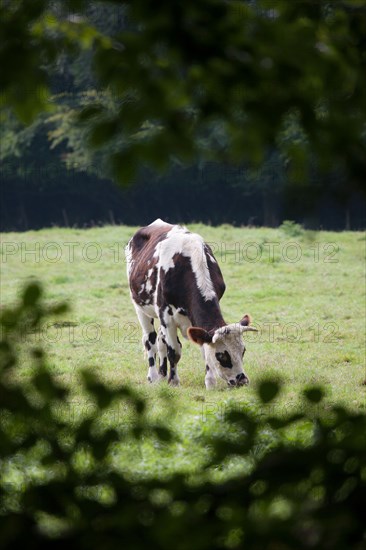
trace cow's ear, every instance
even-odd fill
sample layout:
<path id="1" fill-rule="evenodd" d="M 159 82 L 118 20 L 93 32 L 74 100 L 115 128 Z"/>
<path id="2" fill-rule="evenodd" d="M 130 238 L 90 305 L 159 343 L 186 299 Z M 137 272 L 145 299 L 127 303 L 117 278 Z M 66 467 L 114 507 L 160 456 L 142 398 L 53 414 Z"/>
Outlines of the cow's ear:
<path id="1" fill-rule="evenodd" d="M 239 324 L 242 326 L 249 326 L 251 323 L 251 318 L 249 314 L 245 314 L 241 320 Z"/>
<path id="2" fill-rule="evenodd" d="M 252 324 L 251 323 L 251 319 L 250 315 L 246 314 L 242 319 L 239 324 L 240 326 L 240 332 L 243 333 L 248 331 L 257 332 L 258 332 L 258 329 L 248 325 Z"/>
<path id="3" fill-rule="evenodd" d="M 189 327 L 187 331 L 188 337 L 190 340 L 197 344 L 202 346 L 205 343 L 211 343 L 212 341 L 212 337 L 205 329 L 197 327 Z"/>

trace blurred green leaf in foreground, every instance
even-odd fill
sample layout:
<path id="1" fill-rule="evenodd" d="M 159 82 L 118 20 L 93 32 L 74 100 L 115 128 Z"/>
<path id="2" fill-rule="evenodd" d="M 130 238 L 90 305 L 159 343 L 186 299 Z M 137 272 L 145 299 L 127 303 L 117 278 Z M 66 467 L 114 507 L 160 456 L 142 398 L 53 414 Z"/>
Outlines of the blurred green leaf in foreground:
<path id="1" fill-rule="evenodd" d="M 22 121 L 29 122 L 40 110 L 54 110 L 55 104 L 50 99 L 49 71 L 63 58 L 73 59 L 88 51 L 95 87 L 113 96 L 113 106 L 106 111 L 97 99 L 93 104 L 79 106 L 80 120 L 88 129 L 90 146 L 99 148 L 111 145 L 110 158 L 116 179 L 130 181 L 144 162 L 160 169 L 166 167 L 172 157 L 182 162 L 194 162 L 198 156 L 229 162 L 250 162 L 259 165 L 269 150 L 280 145 L 291 163 L 294 181 L 305 172 L 307 159 L 315 155 L 319 164 L 329 169 L 335 166 L 347 176 L 350 184 L 364 188 L 365 159 L 366 87 L 366 6 L 363 0 L 308 1 L 304 2 L 224 0 L 187 0 L 183 3 L 167 1 L 156 3 L 137 0 L 123 2 L 123 17 L 116 19 L 109 32 L 90 16 L 97 4 L 92 2 L 2 1 L 0 15 L 0 64 L 2 68 L 0 82 L 2 106 L 11 108 Z M 101 1 L 98 9 L 110 8 L 121 9 L 120 2 Z M 289 138 L 289 121 L 295 121 L 299 139 Z"/>
<path id="2" fill-rule="evenodd" d="M 336 405 L 324 415 L 317 407 L 323 396 L 321 388 L 308 388 L 305 392 L 309 407 L 289 416 L 276 416 L 268 404 L 276 398 L 280 385 L 274 380 L 263 381 L 258 390 L 258 411 L 230 409 L 220 421 L 222 429 L 202 435 L 208 451 L 206 465 L 194 482 L 178 472 L 168 478 L 133 479 L 114 466 L 112 458 L 114 446 L 149 438 L 168 446 L 175 436 L 167 427 L 150 421 L 149 404 L 134 389 L 127 386 L 108 388 L 88 367 L 82 371 L 80 380 L 90 407 L 77 422 L 66 414 L 72 389 L 63 387 L 56 381 L 44 350 L 24 337 L 25 327 L 37 327 L 42 321 L 65 311 L 65 307 L 45 305 L 42 300 L 42 289 L 37 283 L 32 283 L 23 290 L 21 302 L 3 311 L 1 316 L 0 371 L 0 548 L 12 548 L 25 545 L 29 548 L 109 548 L 136 548 L 179 549 L 264 548 L 325 549 L 364 548 L 366 534 L 364 512 L 366 508 L 366 417 L 364 413 L 352 413 Z M 120 400 L 134 409 L 133 422 L 127 426 L 104 426 L 98 421 L 102 412 Z M 225 468 L 225 463 L 232 457 L 247 458 L 251 466 L 216 482 L 209 472 Z M 313 434 L 307 443 L 291 438 L 291 430 L 306 425 L 313 425 Z M 32 375 L 27 379 L 18 375 L 19 363 L 27 355 L 33 363 Z"/>

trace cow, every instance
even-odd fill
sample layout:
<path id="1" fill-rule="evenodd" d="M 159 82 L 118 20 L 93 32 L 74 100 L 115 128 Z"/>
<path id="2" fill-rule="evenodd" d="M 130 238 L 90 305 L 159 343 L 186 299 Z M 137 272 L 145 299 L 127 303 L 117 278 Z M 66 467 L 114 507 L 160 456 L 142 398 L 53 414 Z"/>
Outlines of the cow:
<path id="1" fill-rule="evenodd" d="M 207 389 L 215 387 L 217 377 L 221 377 L 230 386 L 243 386 L 250 382 L 243 370 L 242 364 L 245 351 L 245 347 L 242 337 L 243 332 L 257 329 L 250 326 L 250 317 L 247 313 L 238 323 L 228 324 L 224 321 L 219 304 L 225 290 L 225 285 L 221 271 L 209 245 L 205 243 L 201 236 L 191 232 L 184 226 L 170 224 L 158 219 L 149 225 L 138 230 L 126 246 L 127 272 L 131 297 L 143 334 L 142 341 L 148 357 L 148 381 L 152 383 L 167 378 L 169 364 L 168 384 L 175 386 L 180 384 L 177 369 L 182 347 L 177 332 L 178 327 L 182 335 L 200 346 L 206 367 L 205 384 Z M 156 333 L 153 319 L 159 319 L 160 327 Z M 159 356 L 159 370 L 156 363 L 157 352 Z"/>

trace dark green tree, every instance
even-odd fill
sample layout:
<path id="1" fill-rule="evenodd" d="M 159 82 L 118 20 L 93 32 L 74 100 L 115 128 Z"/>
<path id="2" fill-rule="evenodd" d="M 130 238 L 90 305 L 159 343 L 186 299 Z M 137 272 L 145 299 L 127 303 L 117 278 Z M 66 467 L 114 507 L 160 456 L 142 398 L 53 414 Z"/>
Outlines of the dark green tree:
<path id="1" fill-rule="evenodd" d="M 279 0 L 257 2 L 212 0 L 152 3 L 138 0 L 124 3 L 123 22 L 116 17 L 111 36 L 95 25 L 87 2 L 51 3 L 39 0 L 31 5 L 27 2 L 3 2 L 0 15 L 3 44 L 0 55 L 2 69 L 1 86 L 3 101 L 26 121 L 47 105 L 50 82 L 47 70 L 59 57 L 60 51 L 75 57 L 83 50 L 90 56 L 97 86 L 110 91 L 118 108 L 111 111 L 100 101 L 82 111 L 81 119 L 91 124 L 91 143 L 98 146 L 117 140 L 117 152 L 112 146 L 111 159 L 118 179 L 131 179 L 143 161 L 159 168 L 166 167 L 172 155 L 184 161 L 193 161 L 198 153 L 215 159 L 260 162 L 279 137 L 289 116 L 295 115 L 306 137 L 309 151 L 316 153 L 319 162 L 328 167 L 337 160 L 351 184 L 362 186 L 365 169 L 365 60 L 366 6 L 363 0 L 314 1 L 289 3 Z M 212 131 L 212 125 L 221 126 L 221 138 L 212 140 L 209 148 L 201 146 L 201 138 Z M 287 152 L 294 163 L 301 161 L 303 150 L 292 143 Z M 119 2 L 99 2 L 100 6 L 113 4 L 119 9 Z"/>

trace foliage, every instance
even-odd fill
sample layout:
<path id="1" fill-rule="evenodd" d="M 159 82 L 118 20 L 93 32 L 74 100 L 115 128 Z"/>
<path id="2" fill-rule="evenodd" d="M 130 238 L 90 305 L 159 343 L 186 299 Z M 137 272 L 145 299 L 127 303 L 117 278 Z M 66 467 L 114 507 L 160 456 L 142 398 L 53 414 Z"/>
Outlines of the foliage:
<path id="1" fill-rule="evenodd" d="M 281 225 L 279 229 L 288 237 L 299 237 L 303 235 L 304 231 L 303 227 L 299 224 L 298 224 L 291 220 L 285 220 Z"/>
<path id="2" fill-rule="evenodd" d="M 42 299 L 42 288 L 33 282 L 23 290 L 21 303 L 2 312 L 1 321 L 2 327 L 0 385 L 1 404 L 0 425 L 1 480 L 0 539 L 1 549 L 26 543 L 29 548 L 57 547 L 66 544 L 71 548 L 118 548 L 122 539 L 126 548 L 192 548 L 262 548 L 270 546 L 285 548 L 362 548 L 366 534 L 363 513 L 365 508 L 366 463 L 365 458 L 366 416 L 334 405 L 327 416 L 318 413 L 317 404 L 322 400 L 322 390 L 316 386 L 303 392 L 308 404 L 308 412 L 297 412 L 278 417 L 269 406 L 276 398 L 281 384 L 271 379 L 264 380 L 258 390 L 263 412 L 258 416 L 249 411 L 229 410 L 223 420 L 223 431 L 205 434 L 211 451 L 205 468 L 221 468 L 229 457 L 252 456 L 251 472 L 243 471 L 221 482 L 197 478 L 193 486 L 185 476 L 178 473 L 167 479 L 131 479 L 115 469 L 111 461 L 114 445 L 122 439 L 126 447 L 132 439 L 155 438 L 168 446 L 173 436 L 168 428 L 151 422 L 148 404 L 135 391 L 125 386 L 111 389 L 85 368 L 82 375 L 84 390 L 94 405 L 79 423 L 73 423 L 63 413 L 70 391 L 56 383 L 43 349 L 30 345 L 28 351 L 33 356 L 34 370 L 28 382 L 16 375 L 20 358 L 28 346 L 24 335 L 24 326 L 35 329 L 45 318 L 65 312 L 65 306 L 44 306 Z M 98 416 L 116 400 L 122 400 L 134 409 L 133 424 L 123 429 L 115 427 L 105 429 L 97 422 Z M 305 422 L 314 424 L 313 436 L 307 445 L 291 440 L 287 433 L 292 425 L 299 426 Z M 13 468 L 20 468 L 28 472 L 21 487 L 9 480 Z M 263 433 L 273 433 L 271 445 L 263 448 Z"/>
<path id="3" fill-rule="evenodd" d="M 49 110 L 50 83 L 48 67 L 56 63 L 60 53 L 74 54 L 84 49 L 88 49 L 99 40 L 106 45 L 107 39 L 97 32 L 95 28 L 82 19 L 76 19 L 69 16 L 69 10 L 81 7 L 82 2 L 64 2 L 62 9 L 59 2 L 51 3 L 45 0 L 37 0 L 31 3 L 24 0 L 13 2 L 6 0 L 1 3 L 0 13 L 2 44 L 0 52 L 0 61 L 3 69 L 1 75 L 1 96 L 2 106 L 10 106 L 20 120 L 28 124 L 41 110 Z"/>
<path id="4" fill-rule="evenodd" d="M 255 1 L 188 0 L 181 5 L 169 2 L 156 4 L 139 1 L 121 3 L 105 1 L 91 4 L 82 1 L 61 3 L 38 2 L 3 2 L 0 17 L 4 39 L 1 53 L 3 101 L 22 119 L 28 121 L 41 109 L 50 108 L 48 69 L 66 55 L 75 60 L 71 73 L 80 75 L 77 86 L 90 86 L 94 81 L 99 88 L 110 91 L 118 108 L 112 115 L 100 101 L 82 111 L 81 118 L 87 126 L 92 144 L 97 147 L 117 143 L 117 151 L 112 147 L 109 156 L 117 178 L 124 181 L 132 179 L 142 161 L 159 169 L 166 167 L 172 155 L 185 162 L 193 162 L 199 156 L 241 162 L 245 160 L 260 163 L 269 149 L 281 141 L 294 165 L 304 167 L 304 157 L 315 151 L 322 165 L 331 166 L 335 159 L 350 180 L 362 187 L 365 168 L 365 44 L 366 12 L 364 0 L 345 0 L 313 2 Z M 281 139 L 291 120 L 298 121 L 298 139 Z M 85 66 L 94 68 L 93 78 L 88 78 Z M 24 90 L 33 90 L 24 97 Z"/>
<path id="5" fill-rule="evenodd" d="M 100 178 L 111 176 L 108 164 L 108 155 L 113 151 L 117 151 L 123 144 L 123 138 L 118 139 L 112 144 L 105 144 L 102 133 L 100 137 L 100 141 L 98 150 L 88 147 L 88 130 L 84 127 L 77 124 L 77 116 L 80 109 L 87 109 L 93 106 L 97 100 L 103 109 L 110 112 L 110 117 L 116 112 L 117 108 L 109 92 L 100 93 L 92 89 L 88 91 L 71 94 L 62 94 L 54 99 L 57 105 L 55 112 L 46 119 L 48 130 L 48 139 L 52 150 L 63 144 L 65 148 L 63 159 L 67 168 L 98 175 Z"/>
<path id="6" fill-rule="evenodd" d="M 348 134 L 356 129 L 347 121 L 347 134 L 342 128 L 343 116 L 334 132 L 329 130 L 335 140 L 338 130 L 352 150 L 352 160 L 346 146 L 331 156 L 331 171 L 322 176 L 320 169 L 329 156 L 318 149 L 304 123 L 307 100 L 318 124 L 327 119 L 326 99 L 316 100 L 317 91 L 334 94 L 329 77 L 320 74 L 332 63 L 339 68 L 350 51 L 346 48 L 339 54 L 347 22 L 353 22 L 351 45 L 362 30 L 363 8 L 347 2 L 312 7 L 312 3 L 296 3 L 291 7 L 279 2 L 270 6 L 256 2 L 213 2 L 213 9 L 223 10 L 221 23 L 208 16 L 205 2 L 185 3 L 173 19 L 160 19 L 159 10 L 148 18 L 134 3 L 102 2 L 54 2 L 2 2 L 0 24 L 7 27 L 2 34 L 2 81 L 1 138 L 3 230 L 24 229 L 53 225 L 80 225 L 114 221 L 143 224 L 149 220 L 141 210 L 142 201 L 156 202 L 177 220 L 276 226 L 285 218 L 295 219 L 308 227 L 359 228 L 364 226 L 364 201 L 354 190 L 360 146 L 352 146 Z M 297 26 L 308 28 L 310 37 L 302 44 L 301 67 L 295 44 L 290 48 L 287 43 L 295 40 Z M 29 46 L 21 64 L 16 64 L 17 46 L 12 36 L 24 36 Z M 199 211 L 192 207 L 190 197 L 198 189 L 211 197 Z M 135 191 L 113 191 L 110 179 L 135 183 Z M 165 41 L 157 37 L 158 25 L 178 27 L 174 37 L 170 30 Z M 315 133 L 323 148 L 334 147 L 319 125 Z M 349 110 L 358 108 L 359 96 L 355 93 L 342 99 Z M 205 34 L 212 23 L 212 33 L 226 40 L 218 48 Z M 348 70 L 362 83 L 361 64 L 355 67 L 349 58 Z M 38 71 L 23 71 L 29 56 L 33 65 L 39 62 Z M 226 188 L 226 205 L 220 209 L 223 184 Z M 331 57 L 325 50 L 333 40 L 337 42 Z M 353 57 L 362 56 L 362 44 L 359 40 Z M 319 41 L 311 46 L 311 36 L 318 34 Z M 155 168 L 169 168 L 162 177 Z M 184 35 L 193 48 L 185 49 Z M 269 51 L 271 36 L 277 46 Z M 358 120 L 362 125 L 362 104 Z M 32 123 L 25 127 L 18 119 Z"/>
<path id="7" fill-rule="evenodd" d="M 129 15 L 137 24 L 135 29 L 121 32 L 116 38 L 122 46 L 111 51 L 99 48 L 96 53 L 95 66 L 102 84 L 110 86 L 118 97 L 128 98 L 130 103 L 121 106 L 118 116 L 108 123 L 108 132 L 111 139 L 123 126 L 132 138 L 125 150 L 113 157 L 117 171 L 132 173 L 143 157 L 159 168 L 165 164 L 170 153 L 182 159 L 192 159 L 197 152 L 198 138 L 216 123 L 222 128 L 223 139 L 211 145 L 209 153 L 213 156 L 233 160 L 249 159 L 260 163 L 267 147 L 272 146 L 280 134 L 287 117 L 295 114 L 303 130 L 322 161 L 330 163 L 335 156 L 346 163 L 355 176 L 363 161 L 365 119 L 364 74 L 360 69 L 364 55 L 363 35 L 366 22 L 365 6 L 348 2 L 326 3 L 273 2 L 269 8 L 265 2 L 227 2 L 204 0 L 200 2 L 185 2 L 183 8 L 166 2 L 157 9 L 142 2 L 129 3 Z M 294 161 L 302 160 L 303 148 L 293 141 L 287 151 Z M 147 138 L 139 139 L 138 134 L 147 120 L 154 124 L 156 130 Z M 96 136 L 99 129 L 107 130 L 105 123 L 98 123 L 93 131 Z"/>

